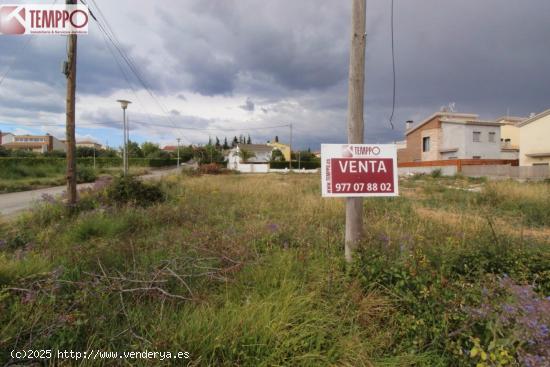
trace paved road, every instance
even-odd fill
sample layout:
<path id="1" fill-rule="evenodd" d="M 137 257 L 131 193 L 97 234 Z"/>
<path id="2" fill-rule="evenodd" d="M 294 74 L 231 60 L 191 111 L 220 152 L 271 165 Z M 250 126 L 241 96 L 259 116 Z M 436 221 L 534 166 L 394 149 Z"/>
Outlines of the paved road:
<path id="1" fill-rule="evenodd" d="M 36 201 L 41 200 L 44 194 L 55 196 L 61 195 L 66 190 L 66 186 L 58 186 L 49 188 L 5 194 L 0 194 L 0 216 L 9 216 L 30 208 Z M 145 180 L 152 180 L 159 179 L 162 177 L 176 172 L 176 169 L 172 169 L 168 170 L 159 170 L 140 177 Z M 79 184 L 78 189 L 90 187 L 94 184 L 92 183 L 88 183 L 84 184 Z"/>

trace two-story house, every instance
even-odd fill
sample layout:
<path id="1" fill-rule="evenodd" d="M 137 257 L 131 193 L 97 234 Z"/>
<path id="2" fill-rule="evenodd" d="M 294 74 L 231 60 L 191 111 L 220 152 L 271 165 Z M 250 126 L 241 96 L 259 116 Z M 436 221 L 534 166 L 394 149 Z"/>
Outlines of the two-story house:
<path id="1" fill-rule="evenodd" d="M 406 139 L 406 147 L 398 150 L 398 162 L 410 162 L 431 161 L 455 159 L 501 159 L 501 122 L 480 120 L 478 115 L 449 112 L 437 112 L 420 123 L 414 126 L 410 120 L 407 124 Z"/>
<path id="2" fill-rule="evenodd" d="M 2 134 L 1 144 L 7 149 L 20 150 L 24 150 L 41 153 L 56 151 L 66 151 L 66 143 L 49 134 L 43 135 L 26 135 Z"/>
<path id="3" fill-rule="evenodd" d="M 550 109 L 517 124 L 519 128 L 520 162 L 520 166 L 546 166 L 550 165 Z"/>

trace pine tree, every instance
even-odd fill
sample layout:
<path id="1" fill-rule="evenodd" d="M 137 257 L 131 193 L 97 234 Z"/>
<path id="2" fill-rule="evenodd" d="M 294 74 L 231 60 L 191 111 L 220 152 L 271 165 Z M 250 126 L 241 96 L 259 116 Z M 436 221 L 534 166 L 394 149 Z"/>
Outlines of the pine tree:
<path id="1" fill-rule="evenodd" d="M 248 135 L 247 144 L 252 144 L 252 141 L 250 135 Z"/>
<path id="2" fill-rule="evenodd" d="M 224 137 L 223 149 L 226 150 L 228 150 L 230 148 L 228 144 L 227 137 Z"/>
<path id="3" fill-rule="evenodd" d="M 232 148 L 235 148 L 239 142 L 236 136 L 234 136 L 234 138 L 232 142 Z"/>
<path id="4" fill-rule="evenodd" d="M 218 151 L 221 147 L 219 138 L 216 136 L 216 140 L 214 141 L 216 141 L 215 146 L 217 150 L 218 148 Z"/>
<path id="5" fill-rule="evenodd" d="M 279 143 L 279 137 L 277 136 L 275 136 L 275 142 L 278 143 Z"/>

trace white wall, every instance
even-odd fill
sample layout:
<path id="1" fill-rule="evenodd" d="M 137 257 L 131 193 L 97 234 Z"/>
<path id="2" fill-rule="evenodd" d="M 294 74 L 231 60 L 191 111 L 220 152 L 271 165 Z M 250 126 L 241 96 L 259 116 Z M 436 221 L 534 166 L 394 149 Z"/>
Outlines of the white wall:
<path id="1" fill-rule="evenodd" d="M 15 141 L 15 139 L 14 135 L 9 133 L 3 136 L 2 137 L 2 144 L 4 144 L 11 143 Z"/>
<path id="2" fill-rule="evenodd" d="M 467 125 L 454 123 L 450 123 L 442 121 L 442 127 L 441 150 L 459 148 L 456 152 L 441 153 L 441 159 L 471 159 L 475 156 L 479 156 L 482 159 L 509 159 L 502 157 L 500 138 L 500 126 Z M 480 142 L 473 142 L 473 136 L 474 131 L 481 132 Z M 489 142 L 489 132 L 495 133 L 494 142 Z"/>
<path id="3" fill-rule="evenodd" d="M 401 176 L 405 175 L 422 174 L 429 174 L 436 170 L 441 170 L 441 174 L 445 176 L 454 176 L 457 172 L 457 166 L 428 166 L 424 167 L 398 167 L 398 174 Z"/>
<path id="4" fill-rule="evenodd" d="M 269 171 L 269 164 L 251 164 L 239 163 L 237 166 L 237 170 L 242 173 L 268 173 Z M 232 169 L 233 168 L 228 166 L 228 168 Z"/>
<path id="5" fill-rule="evenodd" d="M 550 163 L 550 113 L 538 119 L 520 127 L 520 166 L 530 166 L 534 164 Z M 549 154 L 543 157 L 529 157 L 528 154 L 538 154 L 544 153 Z"/>
<path id="6" fill-rule="evenodd" d="M 464 125 L 465 139 L 465 147 L 464 156 L 459 157 L 463 159 L 471 159 L 475 156 L 478 156 L 482 159 L 501 159 L 500 127 L 501 126 L 480 126 Z M 473 142 L 473 132 L 478 130 L 481 134 L 480 142 Z M 494 142 L 489 142 L 489 132 L 495 132 L 495 137 Z"/>
<path id="7" fill-rule="evenodd" d="M 54 137 L 52 137 L 53 143 L 53 150 L 56 151 L 61 151 L 65 152 L 66 150 L 66 144 L 62 142 L 58 139 Z"/>

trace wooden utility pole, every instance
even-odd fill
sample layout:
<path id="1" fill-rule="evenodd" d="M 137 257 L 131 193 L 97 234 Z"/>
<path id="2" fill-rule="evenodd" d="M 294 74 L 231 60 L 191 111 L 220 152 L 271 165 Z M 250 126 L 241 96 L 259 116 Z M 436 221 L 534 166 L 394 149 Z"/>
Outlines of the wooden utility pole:
<path id="1" fill-rule="evenodd" d="M 352 27 L 349 74 L 348 113 L 348 144 L 362 144 L 364 141 L 364 116 L 365 62 L 366 36 L 366 0 L 352 0 Z M 346 205 L 345 257 L 348 262 L 353 261 L 353 253 L 360 241 L 364 238 L 363 221 L 363 198 L 346 198 Z"/>
<path id="2" fill-rule="evenodd" d="M 75 105 L 76 83 L 77 44 L 77 34 L 70 34 L 68 37 L 68 53 L 66 73 L 67 80 L 66 103 L 66 139 L 67 161 L 67 192 L 69 205 L 74 205 L 77 200 L 77 184 L 76 161 L 75 121 Z M 66 4 L 71 5 L 76 4 L 76 0 L 66 0 Z"/>

